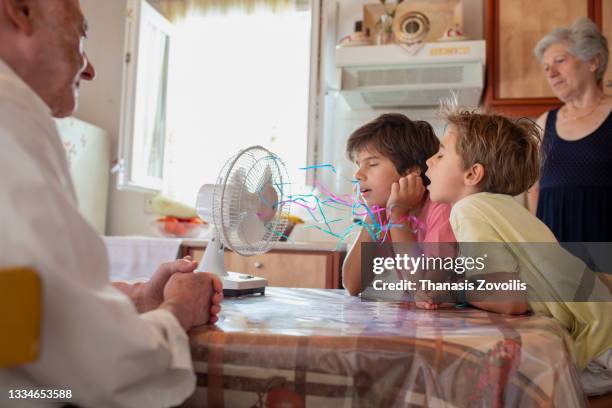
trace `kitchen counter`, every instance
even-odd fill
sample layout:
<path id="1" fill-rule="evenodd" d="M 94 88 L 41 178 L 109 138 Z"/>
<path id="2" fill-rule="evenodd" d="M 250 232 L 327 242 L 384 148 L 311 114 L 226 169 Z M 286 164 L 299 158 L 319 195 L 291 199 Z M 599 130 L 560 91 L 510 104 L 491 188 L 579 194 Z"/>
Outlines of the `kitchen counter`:
<path id="1" fill-rule="evenodd" d="M 289 242 L 277 242 L 272 248 L 272 250 L 310 251 L 346 252 L 347 248 L 347 243 L 339 243 L 330 241 L 326 242 L 322 241 L 314 242 L 300 241 L 302 242 L 287 241 Z M 198 248 L 205 247 L 209 240 L 210 239 L 182 239 L 182 246 L 187 247 Z"/>
<path id="2" fill-rule="evenodd" d="M 227 249 L 224 254 L 225 268 L 230 271 L 239 272 L 265 278 L 270 286 L 309 288 L 321 288 L 334 289 L 341 288 L 341 267 L 346 251 L 346 244 L 339 245 L 335 242 L 308 241 L 294 242 L 278 242 L 267 252 L 250 256 L 243 256 Z M 188 255 L 199 262 L 204 254 L 209 239 L 184 239 L 181 243 L 180 258 Z"/>

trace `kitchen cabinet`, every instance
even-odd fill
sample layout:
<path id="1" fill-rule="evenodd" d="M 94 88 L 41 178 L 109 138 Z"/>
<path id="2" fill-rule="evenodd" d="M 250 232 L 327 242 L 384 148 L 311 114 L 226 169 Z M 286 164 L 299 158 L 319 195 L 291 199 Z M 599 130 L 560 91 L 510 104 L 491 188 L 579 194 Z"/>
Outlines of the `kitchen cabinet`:
<path id="1" fill-rule="evenodd" d="M 612 0 L 602 0 L 596 3 L 596 15 L 601 15 L 601 22 L 602 32 L 604 36 L 608 39 L 608 44 L 610 48 L 612 45 Z M 604 79 L 603 83 L 604 87 L 604 92 L 607 94 L 612 94 L 612 65 L 609 61 L 608 66 Z M 602 7 L 599 9 L 599 5 Z"/>
<path id="2" fill-rule="evenodd" d="M 555 28 L 561 26 L 568 26 L 580 17 L 589 17 L 601 27 L 603 22 L 604 35 L 610 38 L 610 27 L 612 19 L 612 0 L 541 0 L 536 2 L 529 0 L 487 0 L 485 12 L 485 34 L 487 45 L 487 80 L 484 101 L 485 106 L 494 111 L 516 117 L 537 117 L 545 111 L 558 107 L 561 103 L 554 95 L 548 84 L 541 66 L 533 53 L 534 47 L 541 38 Z M 610 83 L 612 72 L 609 67 L 605 86 Z"/>
<path id="3" fill-rule="evenodd" d="M 341 274 L 341 265 L 344 255 L 344 251 L 314 250 L 274 249 L 266 253 L 247 257 L 242 256 L 230 251 L 225 251 L 225 266 L 227 270 L 255 275 L 266 278 L 270 286 L 302 288 L 313 288 L 336 289 L 341 288 L 340 278 Z M 185 244 L 181 247 L 180 256 L 191 255 L 197 262 L 201 259 L 205 249 L 204 245 Z"/>

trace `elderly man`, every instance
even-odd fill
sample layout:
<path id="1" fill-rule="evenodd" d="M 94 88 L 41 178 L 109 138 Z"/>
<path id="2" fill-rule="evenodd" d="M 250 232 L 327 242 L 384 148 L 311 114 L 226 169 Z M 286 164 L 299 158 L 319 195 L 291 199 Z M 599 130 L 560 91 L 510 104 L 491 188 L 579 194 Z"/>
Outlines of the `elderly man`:
<path id="1" fill-rule="evenodd" d="M 193 326 L 216 321 L 222 295 L 220 281 L 211 274 L 194 273 L 196 264 L 189 258 L 162 265 L 149 282 L 136 285 L 109 283 L 107 255 L 102 240 L 79 214 L 63 148 L 51 118 L 68 116 L 75 110 L 78 90 L 81 80 L 92 80 L 95 74 L 82 49 L 87 27 L 78 0 L 0 0 L 0 232 L 0 269 L 10 266 L 32 266 L 39 272 L 43 285 L 43 322 L 40 358 L 34 363 L 0 371 L 0 406 L 12 405 L 18 401 L 8 399 L 7 390 L 57 389 L 70 391 L 69 403 L 94 407 L 157 407 L 179 404 L 194 391 L 195 383 L 186 333 Z M 33 405 L 41 406 L 44 400 L 30 400 Z"/>

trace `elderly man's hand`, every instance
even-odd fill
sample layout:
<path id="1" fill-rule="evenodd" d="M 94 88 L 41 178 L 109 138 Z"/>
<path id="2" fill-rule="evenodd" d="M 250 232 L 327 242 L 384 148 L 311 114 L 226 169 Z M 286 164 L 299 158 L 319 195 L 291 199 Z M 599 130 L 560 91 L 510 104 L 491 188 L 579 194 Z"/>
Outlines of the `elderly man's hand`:
<path id="1" fill-rule="evenodd" d="M 176 273 L 193 273 L 197 267 L 197 263 L 189 256 L 181 259 L 161 264 L 149 281 L 143 284 L 140 293 L 140 304 L 139 311 L 144 312 L 156 309 L 164 301 L 163 294 L 164 288 L 172 275 Z"/>
<path id="2" fill-rule="evenodd" d="M 189 255 L 182 259 L 162 264 L 153 275 L 149 281 L 132 285 L 122 282 L 112 283 L 116 288 L 128 295 L 135 305 L 139 313 L 143 313 L 158 308 L 164 300 L 164 289 L 171 276 L 177 273 L 193 273 L 197 267 L 197 262 L 194 262 Z M 214 324 L 218 319 L 218 315 L 221 309 L 220 304 L 223 298 L 222 291 L 222 285 L 220 280 L 216 275 L 213 279 L 213 285 L 214 293 L 211 298 L 210 307 L 208 311 L 210 315 L 209 323 Z"/>
<path id="3" fill-rule="evenodd" d="M 214 309 L 218 312 L 220 306 L 213 298 L 218 295 L 221 290 L 221 283 L 217 275 L 209 273 L 197 272 L 195 273 L 175 274 L 171 276 L 163 290 L 164 301 L 160 307 L 173 313 L 183 328 L 187 331 L 194 327 L 202 325 L 210 321 L 212 317 L 210 311 Z"/>

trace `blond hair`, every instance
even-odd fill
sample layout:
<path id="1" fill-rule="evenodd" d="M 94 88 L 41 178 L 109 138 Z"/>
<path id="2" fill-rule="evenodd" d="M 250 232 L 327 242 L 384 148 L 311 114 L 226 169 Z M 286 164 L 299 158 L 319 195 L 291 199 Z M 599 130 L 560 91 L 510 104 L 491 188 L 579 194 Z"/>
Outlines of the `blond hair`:
<path id="1" fill-rule="evenodd" d="M 454 107 L 451 101 L 442 104 L 441 113 L 448 123 L 456 128 L 458 132 L 456 147 L 457 152 L 462 158 L 466 169 L 478 163 L 485 167 L 484 177 L 479 186 L 481 191 L 502 194 L 517 195 L 526 191 L 539 179 L 541 163 L 540 145 L 541 141 L 541 128 L 530 119 L 524 118 L 513 120 L 501 115 L 467 110 L 463 108 Z"/>

